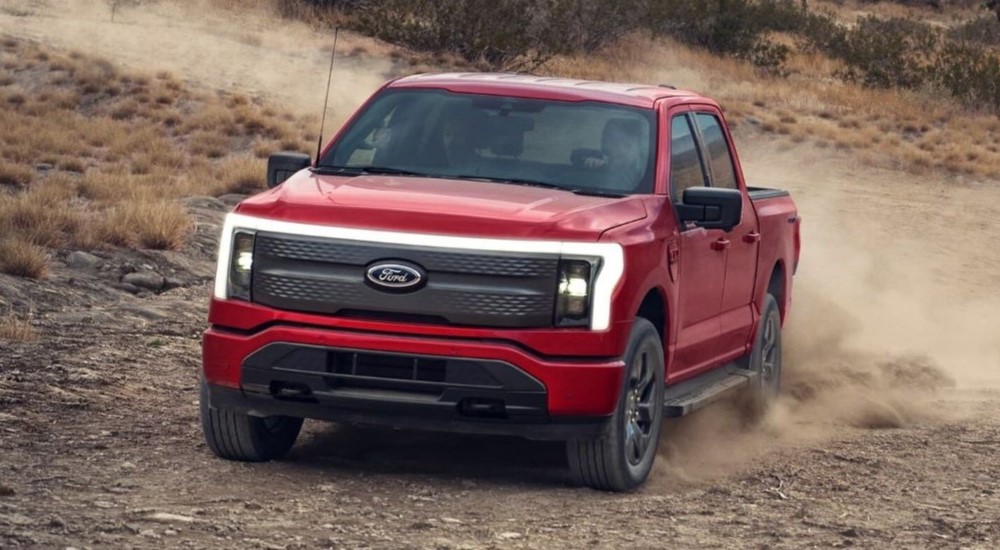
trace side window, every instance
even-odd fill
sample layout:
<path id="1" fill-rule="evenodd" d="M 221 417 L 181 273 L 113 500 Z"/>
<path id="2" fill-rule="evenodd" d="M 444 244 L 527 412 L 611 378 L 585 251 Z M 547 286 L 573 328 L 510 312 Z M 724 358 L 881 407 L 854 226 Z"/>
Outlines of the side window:
<path id="1" fill-rule="evenodd" d="M 738 188 L 729 146 L 718 118 L 712 114 L 696 113 L 696 120 L 700 131 L 704 140 L 704 144 L 708 152 L 712 173 L 714 177 L 713 185 L 717 187 L 734 189 Z"/>
<path id="2" fill-rule="evenodd" d="M 671 198 L 675 204 L 680 203 L 685 189 L 690 187 L 707 186 L 708 184 L 698 149 L 687 115 L 677 115 L 672 118 L 671 124 L 670 159 L 670 186 Z"/>

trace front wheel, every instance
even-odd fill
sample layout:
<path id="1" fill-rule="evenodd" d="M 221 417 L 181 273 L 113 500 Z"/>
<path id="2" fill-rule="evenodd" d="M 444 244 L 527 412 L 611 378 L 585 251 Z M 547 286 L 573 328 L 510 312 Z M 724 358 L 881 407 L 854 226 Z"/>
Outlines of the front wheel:
<path id="1" fill-rule="evenodd" d="M 632 328 L 625 356 L 626 371 L 618 401 L 608 432 L 600 438 L 589 440 L 575 440 L 567 442 L 567 452 L 571 475 L 577 484 L 608 491 L 627 491 L 638 487 L 648 478 L 656 455 L 663 416 L 664 398 L 664 357 L 661 339 L 653 324 L 643 318 L 637 318 Z"/>
<path id="2" fill-rule="evenodd" d="M 217 456 L 225 459 L 249 462 L 263 462 L 284 457 L 294 444 L 303 424 L 303 418 L 276 416 L 263 418 L 248 415 L 238 411 L 209 407 L 207 382 L 201 381 L 200 408 L 202 426 L 206 442 L 213 453 Z"/>

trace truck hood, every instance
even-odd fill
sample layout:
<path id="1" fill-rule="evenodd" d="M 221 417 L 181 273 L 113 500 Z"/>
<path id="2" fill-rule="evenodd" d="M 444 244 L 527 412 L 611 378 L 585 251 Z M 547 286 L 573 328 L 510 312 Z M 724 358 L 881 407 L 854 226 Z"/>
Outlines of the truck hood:
<path id="1" fill-rule="evenodd" d="M 301 223 L 382 230 L 499 238 L 538 238 L 558 240 L 597 240 L 605 230 L 647 217 L 641 196 L 623 198 L 584 196 L 561 190 L 500 183 L 447 179 L 372 175 L 349 177 L 313 174 L 305 169 L 277 187 L 243 201 L 236 209 L 239 214 Z"/>

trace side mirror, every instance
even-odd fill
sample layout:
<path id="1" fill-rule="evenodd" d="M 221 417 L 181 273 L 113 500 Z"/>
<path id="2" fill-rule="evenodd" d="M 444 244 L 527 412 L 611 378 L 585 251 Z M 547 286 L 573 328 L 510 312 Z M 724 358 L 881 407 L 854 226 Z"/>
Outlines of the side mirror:
<path id="1" fill-rule="evenodd" d="M 311 157 L 306 154 L 295 152 L 278 152 L 269 156 L 267 164 L 267 184 L 268 188 L 272 188 L 283 182 L 297 172 L 311 165 Z"/>
<path id="2" fill-rule="evenodd" d="M 676 205 L 681 223 L 694 222 L 697 226 L 707 229 L 721 229 L 727 232 L 732 230 L 741 220 L 743 201 L 743 196 L 741 191 L 737 189 L 702 187 L 692 187 L 684 190 L 681 204 Z"/>

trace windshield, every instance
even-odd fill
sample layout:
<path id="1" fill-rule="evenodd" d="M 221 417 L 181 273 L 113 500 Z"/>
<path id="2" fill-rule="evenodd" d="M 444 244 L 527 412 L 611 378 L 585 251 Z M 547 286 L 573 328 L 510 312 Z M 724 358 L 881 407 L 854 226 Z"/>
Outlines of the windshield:
<path id="1" fill-rule="evenodd" d="M 578 192 L 624 194 L 651 193 L 655 139 L 654 111 L 598 102 L 574 102 L 456 93 L 441 90 L 389 89 L 377 97 L 324 156 L 318 167 L 360 172 L 405 174 L 472 179 L 556 187 Z"/>

